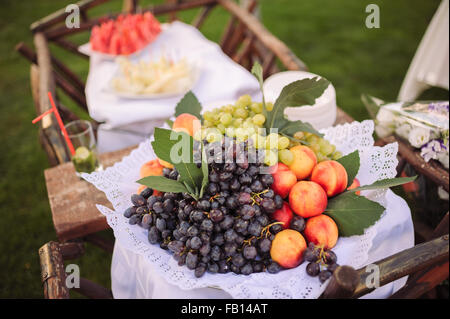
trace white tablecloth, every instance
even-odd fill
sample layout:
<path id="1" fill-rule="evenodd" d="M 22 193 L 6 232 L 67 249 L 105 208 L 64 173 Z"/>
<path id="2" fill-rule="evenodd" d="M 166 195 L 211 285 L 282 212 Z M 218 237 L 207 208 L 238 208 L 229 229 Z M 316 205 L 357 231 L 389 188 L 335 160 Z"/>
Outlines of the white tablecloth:
<path id="1" fill-rule="evenodd" d="M 90 59 L 90 66 L 86 89 L 86 97 L 90 116 L 97 121 L 106 123 L 99 127 L 98 142 L 99 152 L 117 150 L 140 142 L 151 134 L 155 126 L 159 126 L 168 118 L 174 114 L 175 107 L 181 96 L 162 99 L 149 99 L 141 100 L 120 98 L 107 90 L 110 80 L 117 71 L 117 64 L 94 53 Z M 240 95 L 249 94 L 253 97 L 259 97 L 260 95 L 258 83 L 251 73 L 228 57 L 217 44 L 207 39 L 195 27 L 179 22 L 174 22 L 164 27 L 163 31 L 154 42 L 149 45 L 138 56 L 130 58 L 134 61 L 158 59 L 162 54 L 178 57 L 184 57 L 200 69 L 199 79 L 192 90 L 202 104 L 205 104 L 220 100 L 236 100 Z"/>
<path id="2" fill-rule="evenodd" d="M 205 288 L 189 290 L 184 290 L 174 285 L 170 284 L 156 272 L 152 264 L 143 257 L 128 250 L 122 246 L 116 240 L 112 261 L 111 273 L 112 283 L 112 291 L 115 298 L 184 298 L 188 299 L 203 298 L 231 298 L 229 294 L 222 290 L 211 288 Z M 410 209 L 404 200 L 388 190 L 387 199 L 386 215 L 379 221 L 377 234 L 373 242 L 366 265 L 414 246 L 414 232 Z M 362 298 L 387 298 L 403 286 L 406 282 L 406 277 L 377 289 Z"/>

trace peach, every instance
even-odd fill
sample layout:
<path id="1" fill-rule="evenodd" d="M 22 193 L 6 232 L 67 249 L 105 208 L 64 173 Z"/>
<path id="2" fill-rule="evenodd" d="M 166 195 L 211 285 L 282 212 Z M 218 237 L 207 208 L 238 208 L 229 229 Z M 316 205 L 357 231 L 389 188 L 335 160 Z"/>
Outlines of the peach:
<path id="1" fill-rule="evenodd" d="M 356 178 L 355 178 L 352 183 L 347 189 L 348 190 L 350 190 L 356 188 L 360 186 L 360 183 L 358 179 Z M 360 195 L 361 192 L 360 191 L 356 191 L 355 193 L 356 195 Z"/>
<path id="2" fill-rule="evenodd" d="M 160 165 L 164 168 L 174 169 L 172 168 L 174 168 L 173 164 L 170 163 L 166 161 L 162 160 L 158 158 L 158 161 Z"/>
<path id="3" fill-rule="evenodd" d="M 291 148 L 290 151 L 294 154 L 294 158 L 293 162 L 288 166 L 295 174 L 298 180 L 304 179 L 310 176 L 313 169 L 317 163 L 317 158 L 315 154 L 311 149 L 305 146 L 299 145 Z"/>
<path id="4" fill-rule="evenodd" d="M 322 186 L 327 193 L 328 197 L 332 197 L 342 192 L 346 189 L 348 182 L 348 178 L 347 173 L 343 165 L 336 161 L 331 160 L 327 160 L 317 164 L 313 170 L 311 176 L 311 181 L 315 182 Z"/>
<path id="5" fill-rule="evenodd" d="M 305 227 L 304 234 L 308 242 L 312 242 L 317 245 L 320 245 L 324 247 L 324 249 L 329 249 L 333 248 L 336 244 L 338 239 L 338 228 L 336 224 L 333 219 L 326 215 L 322 214 L 308 219 Z"/>
<path id="6" fill-rule="evenodd" d="M 149 176 L 159 176 L 163 175 L 163 170 L 164 166 L 161 165 L 157 159 L 154 159 L 142 165 L 140 169 L 140 176 L 141 178 Z"/>
<path id="7" fill-rule="evenodd" d="M 145 189 L 148 187 L 144 185 L 140 185 L 139 188 L 138 188 L 136 193 L 139 194 Z"/>
<path id="8" fill-rule="evenodd" d="M 292 268 L 296 267 L 302 263 L 303 259 L 303 254 L 307 247 L 306 242 L 303 236 L 298 232 L 294 230 L 290 229 L 286 229 L 277 233 L 272 241 L 272 245 L 270 250 L 270 254 L 271 258 L 281 266 L 285 268 Z"/>
<path id="9" fill-rule="evenodd" d="M 298 215 L 305 218 L 319 215 L 324 212 L 327 206 L 328 201 L 327 196 L 323 188 L 318 184 L 314 182 L 310 181 L 298 181 L 292 188 L 289 195 L 289 204 L 292 210 Z"/>
<path id="10" fill-rule="evenodd" d="M 201 128 L 201 123 L 199 119 L 195 116 L 191 114 L 187 113 L 183 113 L 179 115 L 178 115 L 173 124 L 172 129 L 172 130 L 177 131 L 181 131 L 185 132 L 191 136 L 194 136 L 194 134 L 197 130 Z"/>
<path id="11" fill-rule="evenodd" d="M 289 167 L 282 163 L 278 163 L 275 168 L 272 174 L 274 182 L 271 186 L 275 193 L 280 195 L 281 197 L 286 198 L 290 191 L 297 181 L 297 178 L 293 171 L 290 170 Z"/>
<path id="12" fill-rule="evenodd" d="M 282 222 L 283 224 L 282 226 L 284 230 L 285 229 L 289 228 L 291 221 L 293 217 L 293 213 L 289 206 L 285 201 L 282 208 L 278 210 L 277 210 L 271 215 L 272 219 L 276 220 L 278 222 Z"/>

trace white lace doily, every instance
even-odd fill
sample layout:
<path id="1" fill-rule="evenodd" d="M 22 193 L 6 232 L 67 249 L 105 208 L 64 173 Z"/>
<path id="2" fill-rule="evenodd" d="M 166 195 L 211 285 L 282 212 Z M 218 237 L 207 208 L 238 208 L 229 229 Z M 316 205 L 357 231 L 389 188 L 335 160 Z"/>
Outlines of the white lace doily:
<path id="1" fill-rule="evenodd" d="M 108 223 L 113 230 L 116 238 L 122 246 L 144 257 L 156 267 L 160 275 L 170 283 L 184 289 L 211 287 L 223 289 L 235 298 L 318 298 L 325 288 L 326 284 L 321 284 L 317 278 L 308 276 L 305 271 L 306 263 L 292 269 L 281 271 L 277 274 L 257 273 L 247 276 L 230 273 L 224 274 L 212 274 L 206 273 L 202 278 L 195 278 L 194 272 L 184 267 L 179 267 L 169 252 L 161 249 L 158 245 L 152 245 L 148 242 L 147 235 L 148 231 L 137 225 L 130 225 L 123 215 L 124 210 L 130 206 L 130 197 L 139 186 L 135 181 L 139 179 L 139 172 L 141 165 L 155 157 L 148 139 L 121 161 L 103 171 L 90 174 L 82 174 L 83 178 L 105 193 L 108 199 L 112 203 L 114 211 L 98 204 L 99 211 L 106 216 Z M 345 155 L 357 149 L 360 153 L 361 161 L 361 167 L 357 176 L 362 185 L 369 184 L 380 179 L 395 177 L 396 173 L 397 160 L 396 156 L 398 147 L 396 143 L 390 144 L 383 147 L 374 147 L 373 133 L 374 125 L 372 121 L 364 121 L 346 124 L 322 130 L 328 140 L 335 145 Z M 334 249 L 338 257 L 338 263 L 352 266 L 356 268 L 363 266 L 368 258 L 368 252 L 372 245 L 372 241 L 377 232 L 377 223 L 365 231 L 365 235 L 340 238 Z M 367 191 L 362 194 L 386 206 L 385 191 Z"/>

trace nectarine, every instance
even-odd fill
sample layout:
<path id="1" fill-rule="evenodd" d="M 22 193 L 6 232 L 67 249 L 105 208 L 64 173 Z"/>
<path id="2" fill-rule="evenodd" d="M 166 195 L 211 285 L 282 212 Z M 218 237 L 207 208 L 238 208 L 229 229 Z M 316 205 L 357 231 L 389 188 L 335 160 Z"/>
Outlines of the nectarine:
<path id="1" fill-rule="evenodd" d="M 311 176 L 311 181 L 315 182 L 322 186 L 326 192 L 329 197 L 334 196 L 342 192 L 346 189 L 348 182 L 348 178 L 347 173 L 343 165 L 336 161 L 332 160 L 327 160 L 317 164 L 313 170 Z"/>
<path id="2" fill-rule="evenodd" d="M 291 189 L 297 182 L 297 178 L 293 171 L 290 170 L 289 167 L 282 163 L 278 163 L 275 167 L 272 174 L 274 182 L 271 186 L 275 193 L 279 195 L 284 198 L 288 195 Z"/>
<path id="3" fill-rule="evenodd" d="M 164 167 L 159 163 L 158 159 L 154 159 L 154 160 L 149 161 L 142 165 L 140 169 L 140 178 L 146 177 L 149 176 L 159 176 L 163 175 L 163 169 Z"/>
<path id="4" fill-rule="evenodd" d="M 333 219 L 326 215 L 322 214 L 308 219 L 305 226 L 304 234 L 308 242 L 312 242 L 317 245 L 320 245 L 324 247 L 324 249 L 329 249 L 333 248 L 336 244 L 338 239 L 338 228 L 336 224 Z"/>
<path id="5" fill-rule="evenodd" d="M 181 131 L 185 132 L 191 136 L 194 136 L 194 134 L 197 130 L 201 128 L 201 123 L 199 119 L 195 116 L 191 114 L 187 113 L 183 113 L 179 115 L 178 115 L 173 124 L 172 129 L 172 130 L 177 131 Z"/>
<path id="6" fill-rule="evenodd" d="M 294 158 L 293 162 L 288 166 L 295 174 L 298 180 L 304 179 L 310 176 L 313 169 L 317 163 L 317 158 L 315 154 L 311 149 L 305 146 L 299 145 L 291 148 L 290 151 L 294 154 Z"/>
<path id="7" fill-rule="evenodd" d="M 298 232 L 294 230 L 290 229 L 286 229 L 277 233 L 272 241 L 272 245 L 270 250 L 270 254 L 271 258 L 281 266 L 285 268 L 293 268 L 297 266 L 302 263 L 303 259 L 303 254 L 307 247 L 306 242 L 303 236 Z"/>
<path id="8" fill-rule="evenodd" d="M 360 186 L 360 183 L 358 179 L 356 178 L 355 178 L 352 183 L 347 189 L 348 190 L 350 190 L 356 188 Z M 360 195 L 361 192 L 360 191 L 356 191 L 355 193 L 356 195 Z"/>
<path id="9" fill-rule="evenodd" d="M 326 209 L 328 201 L 327 196 L 323 188 L 318 184 L 314 182 L 310 181 L 300 181 L 295 184 L 292 188 L 289 195 L 289 204 L 292 210 L 298 215 L 305 218 L 319 215 Z"/>
<path id="10" fill-rule="evenodd" d="M 272 219 L 273 219 L 284 224 L 282 226 L 284 230 L 285 229 L 289 228 L 291 221 L 293 217 L 293 213 L 289 206 L 286 202 L 283 202 L 283 206 L 281 209 L 277 210 L 271 215 Z"/>

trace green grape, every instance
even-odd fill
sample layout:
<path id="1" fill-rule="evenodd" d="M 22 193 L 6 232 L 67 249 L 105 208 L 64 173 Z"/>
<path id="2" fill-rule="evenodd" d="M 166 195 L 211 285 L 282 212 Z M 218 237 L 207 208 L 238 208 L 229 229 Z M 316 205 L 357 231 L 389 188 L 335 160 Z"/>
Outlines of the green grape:
<path id="1" fill-rule="evenodd" d="M 214 121 L 214 117 L 212 112 L 210 111 L 206 111 L 205 113 L 204 111 L 203 117 L 205 121 L 212 121 L 210 122 Z"/>
<path id="2" fill-rule="evenodd" d="M 253 116 L 252 120 L 255 125 L 261 126 L 265 123 L 266 119 L 264 115 L 260 114 L 256 114 L 258 115 Z"/>
<path id="3" fill-rule="evenodd" d="M 220 122 L 217 126 L 217 130 L 218 128 L 219 130 L 223 135 L 225 132 L 226 127 L 221 123 Z"/>
<path id="4" fill-rule="evenodd" d="M 269 102 L 267 102 L 266 105 L 266 110 L 268 111 L 272 111 L 273 109 L 273 105 L 274 107 L 273 103 Z"/>
<path id="5" fill-rule="evenodd" d="M 214 123 L 212 121 L 208 120 L 205 119 L 203 122 L 203 126 L 206 127 L 210 127 L 214 126 Z"/>
<path id="6" fill-rule="evenodd" d="M 237 118 L 233 120 L 233 124 L 232 125 L 236 128 L 238 128 L 242 126 L 243 120 L 244 119 L 239 118 Z"/>
<path id="7" fill-rule="evenodd" d="M 255 112 L 257 114 L 262 113 L 262 103 L 253 102 L 250 106 L 251 111 Z"/>
<path id="8" fill-rule="evenodd" d="M 249 118 L 253 118 L 256 114 L 255 112 L 251 111 L 250 112 L 249 110 L 248 115 Z"/>
<path id="9" fill-rule="evenodd" d="M 233 111 L 233 106 L 231 105 L 226 105 L 222 106 L 220 110 L 222 111 L 220 112 L 227 113 L 232 113 Z"/>
<path id="10" fill-rule="evenodd" d="M 260 135 L 261 134 L 253 133 L 250 138 L 253 140 L 253 145 L 254 143 L 255 148 L 260 149 L 266 148 L 265 147 L 265 137 Z"/>
<path id="11" fill-rule="evenodd" d="M 225 132 L 227 136 L 231 137 L 235 137 L 235 128 L 233 127 L 228 127 Z"/>
<path id="12" fill-rule="evenodd" d="M 333 153 L 333 148 L 331 144 L 326 140 L 324 139 L 320 139 L 319 144 L 320 148 L 320 152 L 325 155 L 329 155 L 329 154 Z"/>
<path id="13" fill-rule="evenodd" d="M 266 149 L 273 149 L 278 148 L 278 144 L 279 136 L 277 133 L 270 133 L 266 138 L 266 145 L 265 143 Z"/>
<path id="14" fill-rule="evenodd" d="M 310 147 L 314 152 L 316 154 L 320 152 L 320 145 L 318 144 L 314 144 L 316 143 L 309 145 L 309 149 Z"/>
<path id="15" fill-rule="evenodd" d="M 272 166 L 278 163 L 278 156 L 276 152 L 272 150 L 265 150 L 265 154 L 264 163 L 269 166 Z"/>
<path id="16" fill-rule="evenodd" d="M 318 136 L 312 134 L 310 135 L 306 138 L 306 141 L 311 145 L 318 144 L 320 139 Z"/>
<path id="17" fill-rule="evenodd" d="M 222 133 L 218 130 L 220 129 L 215 128 L 211 128 L 207 130 L 206 139 L 209 143 L 217 142 L 222 140 Z"/>
<path id="18" fill-rule="evenodd" d="M 236 137 L 238 138 L 245 137 L 246 135 L 246 130 L 242 127 L 238 127 L 240 128 L 236 128 L 235 133 Z"/>
<path id="19" fill-rule="evenodd" d="M 248 116 L 248 111 L 246 109 L 242 108 L 238 108 L 234 111 L 233 115 L 238 118 L 246 119 Z"/>
<path id="20" fill-rule="evenodd" d="M 193 135 L 193 139 L 198 140 L 196 141 L 201 141 L 202 139 L 202 131 L 203 131 L 202 129 L 198 129 Z"/>
<path id="21" fill-rule="evenodd" d="M 286 165 L 290 165 L 294 160 L 294 155 L 290 150 L 286 149 L 283 149 L 278 152 L 278 154 L 279 160 Z"/>
<path id="22" fill-rule="evenodd" d="M 305 138 L 305 134 L 303 132 L 299 131 L 300 132 L 296 132 L 293 136 L 295 138 L 301 140 Z"/>
<path id="23" fill-rule="evenodd" d="M 281 136 L 278 141 L 278 149 L 281 149 L 279 150 L 285 149 L 289 146 L 290 142 L 289 138 L 285 137 L 286 136 Z"/>
<path id="24" fill-rule="evenodd" d="M 336 151 L 332 154 L 332 158 L 333 160 L 337 160 L 342 157 L 342 153 L 340 151 Z"/>
<path id="25" fill-rule="evenodd" d="M 317 161 L 320 162 L 327 160 L 328 160 L 327 156 L 320 152 L 318 153 L 316 153 Z"/>
<path id="26" fill-rule="evenodd" d="M 239 108 L 244 108 L 250 105 L 252 102 L 250 95 L 247 94 L 247 95 L 240 96 L 236 102 L 236 106 L 241 107 Z"/>
<path id="27" fill-rule="evenodd" d="M 232 122 L 233 118 L 231 114 L 227 113 L 223 113 L 220 117 L 220 121 L 222 124 L 227 126 L 228 125 Z"/>

